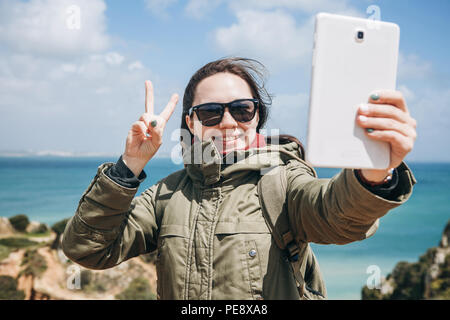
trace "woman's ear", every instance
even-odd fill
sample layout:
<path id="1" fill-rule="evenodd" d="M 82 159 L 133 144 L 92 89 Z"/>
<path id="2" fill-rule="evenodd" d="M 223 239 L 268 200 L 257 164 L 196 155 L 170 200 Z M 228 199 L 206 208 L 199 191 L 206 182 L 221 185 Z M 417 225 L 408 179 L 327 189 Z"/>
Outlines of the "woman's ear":
<path id="1" fill-rule="evenodd" d="M 194 122 L 189 115 L 185 115 L 185 119 L 187 126 L 190 131 L 193 136 L 194 134 Z"/>

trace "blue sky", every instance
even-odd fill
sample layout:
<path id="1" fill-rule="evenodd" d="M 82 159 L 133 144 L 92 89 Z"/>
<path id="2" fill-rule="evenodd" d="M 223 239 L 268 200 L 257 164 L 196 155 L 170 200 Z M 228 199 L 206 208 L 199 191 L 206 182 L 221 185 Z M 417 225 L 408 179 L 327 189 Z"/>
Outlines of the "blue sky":
<path id="1" fill-rule="evenodd" d="M 269 74 L 267 85 L 274 98 L 268 128 L 295 135 L 305 142 L 308 110 L 313 24 L 313 15 L 322 11 L 369 18 L 366 10 L 371 4 L 379 7 L 382 20 L 397 23 L 401 28 L 400 55 L 397 88 L 404 93 L 411 113 L 418 121 L 418 138 L 414 149 L 406 159 L 412 161 L 450 161 L 448 142 L 450 138 L 450 65 L 448 61 L 450 45 L 449 1 L 389 0 L 360 1 L 340 0 L 191 0 L 187 1 L 175 0 L 110 1 L 94 0 L 36 0 L 24 1 L 0 0 L 0 135 L 0 152 L 58 152 L 62 154 L 122 154 L 129 126 L 144 112 L 144 80 L 149 79 L 155 83 L 156 112 L 162 110 L 172 93 L 177 92 L 181 96 L 191 75 L 203 64 L 224 56 L 237 55 L 258 59 L 267 67 Z M 160 157 L 169 155 L 177 141 L 172 141 L 172 132 L 180 125 L 181 101 L 167 126 Z M 67 26 L 68 19 L 75 17 L 66 9 L 75 5 L 79 10 L 79 28 Z"/>

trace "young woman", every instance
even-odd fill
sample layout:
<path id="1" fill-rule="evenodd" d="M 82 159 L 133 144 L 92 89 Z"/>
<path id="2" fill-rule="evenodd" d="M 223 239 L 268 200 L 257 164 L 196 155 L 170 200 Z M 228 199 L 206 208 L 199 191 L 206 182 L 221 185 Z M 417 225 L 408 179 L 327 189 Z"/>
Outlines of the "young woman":
<path id="1" fill-rule="evenodd" d="M 208 63 L 193 75 L 185 90 L 181 123 L 183 152 L 185 168 L 163 179 L 138 196 L 134 197 L 140 182 L 147 177 L 143 169 L 160 147 L 165 126 L 176 106 L 178 97 L 174 94 L 160 115 L 154 113 L 152 84 L 146 81 L 146 112 L 132 126 L 128 134 L 124 153 L 115 164 L 109 163 L 101 165 L 96 176 L 82 197 L 78 209 L 66 227 L 62 244 L 65 254 L 74 261 L 88 268 L 101 269 L 109 268 L 135 256 L 157 250 L 158 298 L 164 299 L 301 299 L 288 262 L 279 248 L 274 246 L 272 236 L 263 217 L 256 187 L 263 170 L 274 163 L 285 166 L 287 179 L 286 198 L 291 229 L 297 241 L 331 244 L 343 244 L 367 238 L 375 232 L 379 218 L 408 199 L 415 179 L 403 160 L 414 144 L 416 122 L 409 114 L 405 101 L 398 91 L 379 91 L 370 96 L 368 106 L 360 109 L 357 121 L 372 139 L 390 142 L 391 150 L 391 170 L 367 170 L 345 169 L 331 179 L 317 179 L 314 170 L 303 160 L 303 150 L 299 142 L 284 139 L 274 150 L 274 142 L 258 133 L 266 122 L 270 100 L 260 76 L 261 65 L 252 59 L 228 58 Z"/>

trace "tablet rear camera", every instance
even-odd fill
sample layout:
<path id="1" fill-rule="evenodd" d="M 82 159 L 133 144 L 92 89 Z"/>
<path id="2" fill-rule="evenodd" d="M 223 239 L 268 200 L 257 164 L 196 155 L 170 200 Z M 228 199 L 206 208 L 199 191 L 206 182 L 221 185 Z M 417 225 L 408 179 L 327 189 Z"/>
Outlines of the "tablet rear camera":
<path id="1" fill-rule="evenodd" d="M 364 38 L 364 32 L 362 31 L 358 31 L 357 34 L 357 39 L 359 40 L 363 40 Z"/>

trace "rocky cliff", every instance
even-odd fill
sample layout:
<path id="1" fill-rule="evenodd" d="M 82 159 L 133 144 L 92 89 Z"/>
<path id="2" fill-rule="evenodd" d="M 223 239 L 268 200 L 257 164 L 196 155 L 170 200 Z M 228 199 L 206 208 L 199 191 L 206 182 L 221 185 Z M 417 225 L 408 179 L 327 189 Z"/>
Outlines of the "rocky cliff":
<path id="1" fill-rule="evenodd" d="M 384 300 L 393 299 L 397 300 L 450 299 L 450 248 L 449 244 L 450 238 L 450 219 L 443 232 L 439 245 L 429 249 L 419 258 L 418 262 L 411 263 L 405 262 L 399 262 L 395 267 L 391 274 L 381 281 L 381 289 L 370 289 L 365 285 L 362 290 L 362 300 Z"/>
<path id="2" fill-rule="evenodd" d="M 40 223 L 30 222 L 27 231 L 21 232 L 17 231 L 6 218 L 0 218 L 0 299 L 23 299 L 36 300 L 45 299 L 72 300 L 99 299 L 103 300 L 118 299 L 156 299 L 156 269 L 151 255 L 145 255 L 131 259 L 113 268 L 105 270 L 89 270 L 73 263 L 64 255 L 58 243 L 61 223 L 56 223 L 55 227 L 44 229 Z M 34 232 L 39 225 L 39 233 Z"/>

